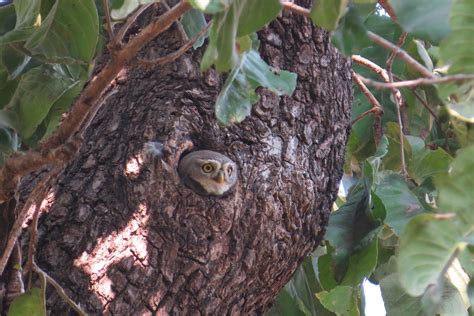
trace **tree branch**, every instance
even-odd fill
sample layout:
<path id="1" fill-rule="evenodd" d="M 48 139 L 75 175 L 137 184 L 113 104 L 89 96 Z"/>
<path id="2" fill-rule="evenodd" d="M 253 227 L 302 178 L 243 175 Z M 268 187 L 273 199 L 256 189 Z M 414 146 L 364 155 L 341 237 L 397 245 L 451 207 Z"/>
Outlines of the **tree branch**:
<path id="1" fill-rule="evenodd" d="M 383 113 L 383 108 L 375 97 L 360 79 L 360 75 L 359 75 L 353 71 L 352 72 L 352 76 L 354 83 L 358 86 L 361 91 L 366 97 L 372 105 L 372 109 L 361 115 L 352 122 L 352 126 L 353 125 L 362 118 L 368 114 L 374 112 L 374 113 L 379 115 Z"/>
<path id="2" fill-rule="evenodd" d="M 398 21 L 397 17 L 394 10 L 391 5 L 390 6 L 389 0 L 378 0 L 379 5 L 383 8 L 394 21 Z"/>
<path id="3" fill-rule="evenodd" d="M 122 44 L 124 36 L 130 27 L 130 26 L 134 24 L 137 18 L 147 9 L 151 6 L 155 4 L 153 2 L 141 6 L 131 15 L 127 18 L 127 20 L 123 26 L 120 29 L 117 35 L 117 41 Z"/>
<path id="4" fill-rule="evenodd" d="M 76 133 L 92 107 L 100 98 L 103 92 L 109 84 L 123 68 L 127 66 L 144 46 L 161 33 L 168 29 L 180 16 L 192 8 L 190 4 L 186 2 L 181 2 L 168 11 L 147 26 L 124 47 L 116 53 L 115 57 L 93 78 L 89 82 L 74 105 L 53 134 L 41 144 L 38 150 L 34 151 L 31 150 L 24 155 L 16 155 L 8 160 L 5 165 L 0 171 L 0 188 L 11 190 L 17 187 L 12 185 L 11 180 L 17 180 L 19 175 L 24 175 L 52 162 L 49 156 L 54 149 L 68 141 L 72 135 Z M 8 192 L 0 192 L 0 202 L 6 196 L 8 196 Z"/>
<path id="5" fill-rule="evenodd" d="M 103 0 L 104 13 L 106 21 L 106 28 L 111 46 L 110 48 L 109 48 L 111 52 L 114 52 L 118 45 L 115 37 L 113 32 L 112 25 L 109 8 L 109 0 Z"/>
<path id="6" fill-rule="evenodd" d="M 367 36 L 375 43 L 389 50 L 393 53 L 398 57 L 417 70 L 425 77 L 430 78 L 435 78 L 434 74 L 432 73 L 426 68 L 413 58 L 401 48 L 380 36 L 370 31 L 367 31 Z"/>
<path id="7" fill-rule="evenodd" d="M 352 55 L 351 57 L 352 61 L 371 70 L 381 77 L 385 82 L 390 82 L 390 79 L 386 70 L 379 66 L 373 62 L 359 55 Z"/>
<path id="8" fill-rule="evenodd" d="M 286 1 L 282 1 L 281 4 L 284 10 L 286 10 L 302 16 L 309 17 L 310 10 L 308 9 L 295 4 L 292 2 Z"/>
<path id="9" fill-rule="evenodd" d="M 374 115 L 374 140 L 377 145 L 379 144 L 382 134 L 382 124 L 381 117 L 383 113 L 383 108 L 375 97 L 360 79 L 360 76 L 352 70 L 352 78 L 354 82 L 359 88 L 367 98 L 372 105 L 372 108 L 358 116 L 357 118 L 352 121 L 351 125 L 355 124 L 360 120 L 372 112 Z"/>
<path id="10" fill-rule="evenodd" d="M 392 88 L 391 90 L 395 103 L 397 111 L 397 119 L 399 128 L 400 138 L 401 163 L 402 165 L 402 173 L 405 178 L 408 175 L 404 153 L 404 142 L 405 126 L 406 128 L 405 121 L 402 117 L 402 110 L 404 101 L 401 93 L 398 89 Z M 393 63 L 399 51 L 392 51 L 392 52 L 386 62 L 386 71 L 389 77 L 389 82 L 392 83 L 393 79 L 392 69 Z M 403 32 L 400 37 L 398 41 L 397 46 L 401 49 L 405 41 L 407 34 L 406 32 Z"/>
<path id="11" fill-rule="evenodd" d="M 470 74 L 458 74 L 454 75 L 450 75 L 442 77 L 436 78 L 421 78 L 396 82 L 392 82 L 386 83 L 376 81 L 366 78 L 362 77 L 362 81 L 366 84 L 374 87 L 380 89 L 386 89 L 408 87 L 415 87 L 423 85 L 428 85 L 445 83 L 450 82 L 470 80 L 474 80 L 474 75 Z"/>
<path id="12" fill-rule="evenodd" d="M 371 70 L 380 76 L 387 84 L 387 86 L 382 87 L 388 89 L 395 88 L 399 88 L 398 84 L 407 81 L 403 81 L 395 83 L 391 82 L 389 77 L 387 71 L 371 61 L 361 56 L 357 55 L 352 55 L 352 61 Z M 430 113 L 437 121 L 438 119 L 436 113 L 426 104 L 416 92 L 417 91 L 412 91 L 422 104 Z M 378 87 L 379 83 L 380 84 L 384 85 L 384 83 L 377 82 L 366 78 L 359 75 L 360 79 L 366 84 Z M 465 76 L 472 76 L 472 79 L 474 79 L 474 75 L 462 75 Z M 427 81 L 432 79 L 420 78 Z M 399 78 L 392 74 L 398 81 Z M 367 83 L 369 81 L 374 84 Z"/>
<path id="13" fill-rule="evenodd" d="M 161 65 L 169 63 L 176 60 L 192 47 L 197 40 L 206 32 L 209 30 L 211 23 L 208 23 L 200 32 L 176 51 L 165 56 L 158 58 L 149 60 L 145 59 L 138 59 L 138 61 L 141 66 L 156 65 Z"/>
<path id="14" fill-rule="evenodd" d="M 0 259 L 0 276 L 4 270 L 15 244 L 22 231 L 22 227 L 27 219 L 28 212 L 33 205 L 39 206 L 43 199 L 51 184 L 51 180 L 55 178 L 59 174 L 60 168 L 56 168 L 48 174 L 38 183 L 36 185 L 23 206 L 22 209 L 17 212 L 17 217 L 12 227 L 8 237 L 7 244 Z"/>

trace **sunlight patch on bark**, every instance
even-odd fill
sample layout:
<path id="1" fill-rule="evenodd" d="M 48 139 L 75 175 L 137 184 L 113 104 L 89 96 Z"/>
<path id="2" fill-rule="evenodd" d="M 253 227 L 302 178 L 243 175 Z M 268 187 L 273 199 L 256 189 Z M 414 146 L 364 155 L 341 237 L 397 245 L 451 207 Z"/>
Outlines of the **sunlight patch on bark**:
<path id="1" fill-rule="evenodd" d="M 98 239 L 94 248 L 89 252 L 83 252 L 81 256 L 74 260 L 74 266 L 81 269 L 90 276 L 92 290 L 100 295 L 100 298 L 104 304 L 114 299 L 115 295 L 113 287 L 113 281 L 109 278 L 108 273 L 120 262 L 128 258 L 134 258 L 134 265 L 149 266 L 147 245 L 148 223 L 149 217 L 147 207 L 142 203 L 124 228 L 107 236 Z"/>
<path id="2" fill-rule="evenodd" d="M 132 157 L 127 161 L 126 166 L 124 170 L 124 174 L 126 177 L 133 178 L 137 177 L 139 175 L 142 164 L 143 166 L 144 159 L 143 155 L 139 153 L 139 155 Z"/>

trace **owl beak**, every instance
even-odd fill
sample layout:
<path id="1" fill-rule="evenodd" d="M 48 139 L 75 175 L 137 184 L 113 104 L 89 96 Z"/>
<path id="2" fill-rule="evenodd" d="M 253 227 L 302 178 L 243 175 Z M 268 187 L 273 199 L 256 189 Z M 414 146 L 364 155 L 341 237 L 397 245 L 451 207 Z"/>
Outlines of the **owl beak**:
<path id="1" fill-rule="evenodd" d="M 213 179 L 218 183 L 220 184 L 224 183 L 224 173 L 221 171 L 219 171 L 217 176 Z"/>

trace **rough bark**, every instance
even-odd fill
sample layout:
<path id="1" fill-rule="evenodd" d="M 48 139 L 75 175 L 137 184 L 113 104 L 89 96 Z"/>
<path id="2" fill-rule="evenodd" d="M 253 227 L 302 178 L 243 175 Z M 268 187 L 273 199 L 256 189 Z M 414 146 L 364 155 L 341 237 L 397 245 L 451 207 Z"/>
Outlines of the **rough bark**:
<path id="1" fill-rule="evenodd" d="M 339 55 L 329 42 L 327 33 L 315 28 L 304 18 L 286 13 L 259 33 L 262 57 L 276 68 L 291 70 L 299 75 L 297 89 L 291 97 L 278 97 L 262 89 L 260 101 L 245 121 L 226 128 L 219 127 L 214 117 L 213 104 L 224 78 L 212 71 L 202 75 L 199 70 L 200 51 L 188 53 L 173 64 L 146 70 L 133 66 L 124 70 L 113 91 L 86 131 L 84 143 L 77 157 L 57 180 L 48 211 L 41 217 L 37 263 L 61 284 L 75 301 L 91 314 L 143 315 L 160 314 L 190 315 L 260 314 L 269 308 L 276 295 L 291 277 L 298 265 L 321 241 L 342 172 L 345 146 L 350 125 L 351 81 L 349 61 Z M 158 159 L 144 155 L 143 148 L 146 141 L 162 141 L 169 150 L 167 161 L 175 168 L 181 144 L 191 141 L 196 149 L 211 149 L 230 156 L 239 165 L 239 181 L 235 193 L 224 198 L 199 196 L 180 184 Z M 163 56 L 181 45 L 177 31 L 173 28 L 155 41 L 148 50 Z M 54 293 L 50 293 L 48 308 L 53 316 L 73 313 Z"/>

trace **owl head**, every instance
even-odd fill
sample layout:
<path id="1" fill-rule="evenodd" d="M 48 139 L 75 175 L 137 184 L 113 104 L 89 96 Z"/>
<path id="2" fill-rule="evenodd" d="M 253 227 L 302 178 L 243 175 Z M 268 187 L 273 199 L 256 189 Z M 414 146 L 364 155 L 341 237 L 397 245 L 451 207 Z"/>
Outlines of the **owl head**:
<path id="1" fill-rule="evenodd" d="M 206 150 L 198 150 L 190 153 L 183 157 L 179 163 L 178 168 L 178 172 L 185 185 L 197 193 L 203 195 L 212 195 L 221 196 L 226 194 L 237 182 L 237 165 L 231 159 L 224 155 L 217 152 Z"/>

